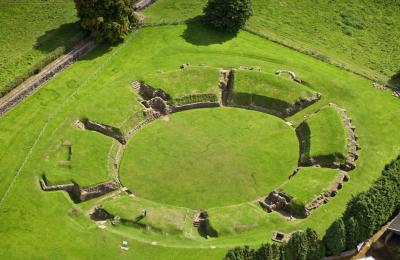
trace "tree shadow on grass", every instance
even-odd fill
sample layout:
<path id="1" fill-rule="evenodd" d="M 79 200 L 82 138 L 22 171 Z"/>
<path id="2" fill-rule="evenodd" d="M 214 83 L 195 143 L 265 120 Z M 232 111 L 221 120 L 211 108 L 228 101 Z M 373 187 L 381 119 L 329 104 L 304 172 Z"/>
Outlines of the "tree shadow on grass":
<path id="1" fill-rule="evenodd" d="M 80 41 L 89 36 L 89 33 L 84 31 L 80 26 L 78 22 L 73 23 L 67 23 L 62 25 L 57 28 L 47 31 L 42 35 L 36 39 L 36 42 L 34 46 L 35 49 L 40 51 L 45 54 L 52 55 L 56 58 L 64 53 L 69 51 L 80 42 Z M 113 44 L 105 43 L 100 43 L 99 46 L 81 58 L 81 60 L 92 60 L 105 54 L 112 50 L 112 48 L 116 46 L 122 42 L 118 42 Z"/>
<path id="2" fill-rule="evenodd" d="M 186 29 L 181 37 L 187 42 L 191 44 L 201 46 L 205 46 L 213 44 L 221 44 L 230 40 L 236 37 L 237 33 L 230 33 L 216 30 L 202 23 L 202 16 L 197 16 L 197 17 L 187 20 L 186 25 Z"/>
<path id="3" fill-rule="evenodd" d="M 400 71 L 399 71 L 391 77 L 388 82 L 388 85 L 390 85 L 390 87 L 396 90 L 400 90 Z"/>
<path id="4" fill-rule="evenodd" d="M 51 53 L 57 49 L 62 48 L 68 50 L 73 47 L 73 46 L 87 35 L 80 27 L 78 22 L 73 23 L 69 23 L 63 24 L 57 28 L 47 31 L 42 35 L 37 38 L 34 47 L 35 49 L 40 51 L 43 53 Z"/>

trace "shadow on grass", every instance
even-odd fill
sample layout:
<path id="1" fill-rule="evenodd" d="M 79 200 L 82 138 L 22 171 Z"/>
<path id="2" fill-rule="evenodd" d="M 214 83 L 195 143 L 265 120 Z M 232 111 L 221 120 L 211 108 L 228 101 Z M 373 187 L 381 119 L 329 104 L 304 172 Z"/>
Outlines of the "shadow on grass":
<path id="1" fill-rule="evenodd" d="M 69 50 L 71 48 L 80 40 L 84 38 L 87 34 L 82 30 L 77 22 L 73 23 L 67 23 L 62 25 L 57 28 L 47 31 L 42 35 L 37 38 L 34 47 L 35 49 L 40 51 L 43 53 L 50 53 L 56 50 L 61 48 L 65 50 Z"/>
<path id="2" fill-rule="evenodd" d="M 296 133 L 297 137 L 298 137 L 300 150 L 299 165 L 306 165 L 308 162 L 310 158 L 311 137 L 311 131 L 307 123 L 303 121 L 296 129 Z"/>
<path id="3" fill-rule="evenodd" d="M 202 222 L 199 227 L 198 230 L 199 235 L 204 238 L 208 239 L 210 237 L 218 237 L 218 233 L 211 225 L 209 220 Z"/>
<path id="4" fill-rule="evenodd" d="M 155 227 L 154 226 L 142 223 L 140 223 L 140 219 L 141 220 L 144 218 L 140 216 L 138 217 L 136 217 L 135 220 L 133 220 L 121 218 L 120 221 L 122 225 L 131 227 L 139 229 L 148 230 L 150 229 L 155 232 L 159 233 L 163 233 L 163 231 L 161 228 Z"/>
<path id="5" fill-rule="evenodd" d="M 267 109 L 275 111 L 279 113 L 285 113 L 286 109 L 290 107 L 292 105 L 282 100 L 281 100 L 261 95 L 254 94 L 250 93 L 238 92 L 234 92 L 233 97 L 232 95 L 233 101 L 234 103 L 240 105 L 253 105 L 261 107 Z"/>
<path id="6" fill-rule="evenodd" d="M 390 85 L 390 87 L 396 90 L 400 90 L 400 71 L 399 71 L 391 77 L 388 82 L 388 85 Z"/>
<path id="7" fill-rule="evenodd" d="M 74 23 L 70 23 L 64 24 L 55 29 L 50 30 L 45 32 L 42 36 L 38 37 L 34 46 L 35 49 L 40 51 L 43 53 L 52 55 L 56 58 L 66 52 L 71 50 L 77 44 L 86 37 L 88 37 L 89 33 L 84 31 L 80 26 L 78 22 Z M 122 43 L 122 41 L 111 44 L 107 43 L 100 43 L 98 47 L 97 47 L 89 53 L 82 57 L 81 60 L 92 60 L 97 58 L 111 51 L 115 47 Z"/>
<path id="8" fill-rule="evenodd" d="M 189 20 L 185 23 L 187 27 L 181 37 L 186 40 L 185 41 L 194 45 L 203 46 L 214 44 L 221 44 L 230 40 L 236 37 L 237 33 L 230 33 L 216 30 L 206 25 L 202 24 L 202 16 L 198 16 Z"/>

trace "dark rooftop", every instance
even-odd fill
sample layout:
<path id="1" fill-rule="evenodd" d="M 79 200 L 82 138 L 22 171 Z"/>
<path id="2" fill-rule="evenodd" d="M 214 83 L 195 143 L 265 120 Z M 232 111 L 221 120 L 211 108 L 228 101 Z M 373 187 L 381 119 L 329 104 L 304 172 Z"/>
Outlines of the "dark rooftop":
<path id="1" fill-rule="evenodd" d="M 400 232 L 400 212 L 394 219 L 390 225 L 389 224 L 388 230 L 399 232 Z"/>

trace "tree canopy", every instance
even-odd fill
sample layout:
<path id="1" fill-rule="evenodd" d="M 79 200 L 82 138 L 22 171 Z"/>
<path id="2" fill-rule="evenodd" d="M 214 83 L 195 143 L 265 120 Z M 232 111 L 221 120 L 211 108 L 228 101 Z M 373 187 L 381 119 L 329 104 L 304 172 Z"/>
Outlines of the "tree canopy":
<path id="1" fill-rule="evenodd" d="M 209 0 L 203 11 L 204 11 L 204 21 L 208 24 L 220 30 L 231 32 L 236 32 L 243 27 L 252 14 L 252 5 L 251 0 Z"/>
<path id="2" fill-rule="evenodd" d="M 86 30 L 90 31 L 92 36 L 98 40 L 103 40 L 111 42 L 121 41 L 123 38 L 131 29 L 136 24 L 137 20 L 130 5 L 132 1 L 126 0 L 74 0 L 81 26 Z"/>

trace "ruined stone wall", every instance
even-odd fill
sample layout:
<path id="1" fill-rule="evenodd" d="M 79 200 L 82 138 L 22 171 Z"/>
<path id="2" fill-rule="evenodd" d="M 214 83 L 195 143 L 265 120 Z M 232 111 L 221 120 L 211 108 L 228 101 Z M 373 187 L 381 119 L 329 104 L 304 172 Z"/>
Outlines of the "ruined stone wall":
<path id="1" fill-rule="evenodd" d="M 124 136 L 120 130 L 111 126 L 105 125 L 104 125 L 87 119 L 82 121 L 82 122 L 87 130 L 95 131 L 115 139 L 122 144 L 126 144 L 126 140 Z"/>
<path id="2" fill-rule="evenodd" d="M 68 192 L 71 198 L 76 202 L 81 202 L 89 200 L 103 195 L 116 190 L 121 186 L 117 182 L 111 181 L 102 183 L 95 185 L 82 188 L 76 183 L 71 183 L 59 185 L 48 185 L 46 180 L 44 178 L 39 181 L 41 187 L 43 191 L 59 191 L 59 190 Z"/>
<path id="3" fill-rule="evenodd" d="M 221 70 L 220 72 L 220 76 L 219 87 L 221 90 L 221 101 L 222 105 L 227 106 L 230 102 L 231 97 L 233 92 L 234 84 L 234 70 L 230 69 L 232 70 Z"/>

